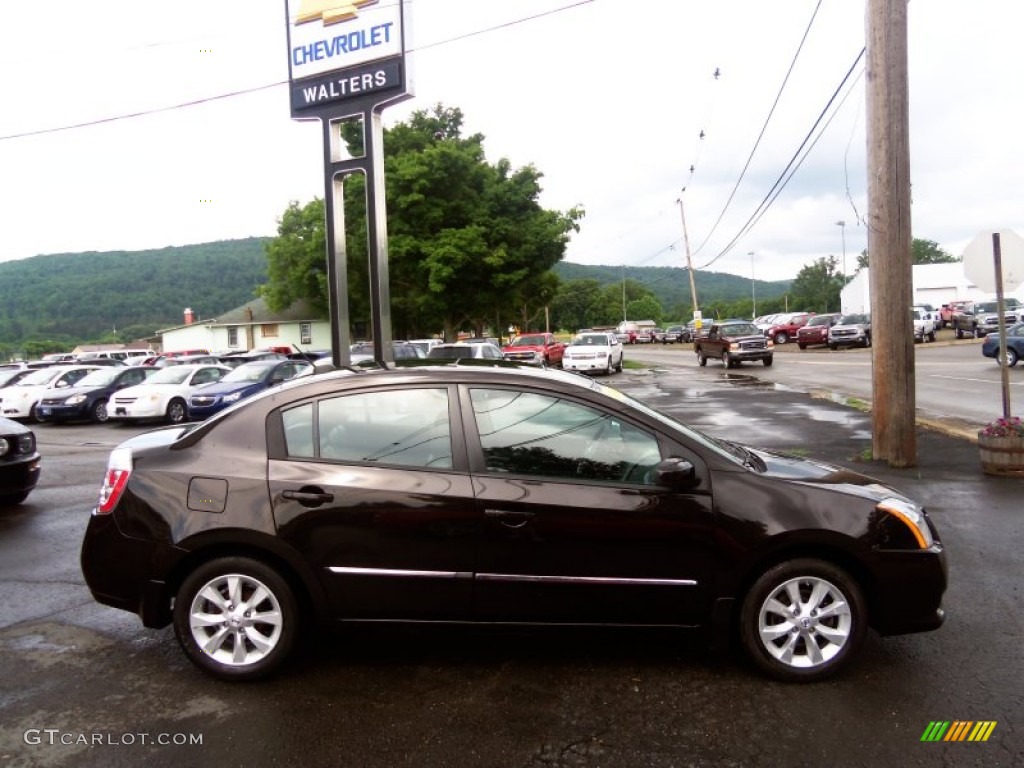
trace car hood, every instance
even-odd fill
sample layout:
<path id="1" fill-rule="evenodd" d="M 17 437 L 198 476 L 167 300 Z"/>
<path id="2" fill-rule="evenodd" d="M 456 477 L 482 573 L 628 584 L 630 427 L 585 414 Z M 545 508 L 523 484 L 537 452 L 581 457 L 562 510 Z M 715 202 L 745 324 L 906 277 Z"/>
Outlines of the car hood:
<path id="1" fill-rule="evenodd" d="M 827 487 L 875 501 L 894 497 L 905 498 L 903 494 L 883 484 L 877 479 L 842 467 L 811 459 L 784 455 L 744 446 L 765 463 L 766 468 L 761 475 Z"/>
<path id="2" fill-rule="evenodd" d="M 64 399 L 75 395 L 93 392 L 99 389 L 104 389 L 109 387 L 109 385 L 105 385 L 101 387 L 74 387 L 63 389 L 55 390 L 52 396 L 58 396 Z"/>
<path id="3" fill-rule="evenodd" d="M 0 434 L 10 436 L 27 434 L 32 432 L 32 430 L 20 423 L 11 419 L 0 417 Z"/>

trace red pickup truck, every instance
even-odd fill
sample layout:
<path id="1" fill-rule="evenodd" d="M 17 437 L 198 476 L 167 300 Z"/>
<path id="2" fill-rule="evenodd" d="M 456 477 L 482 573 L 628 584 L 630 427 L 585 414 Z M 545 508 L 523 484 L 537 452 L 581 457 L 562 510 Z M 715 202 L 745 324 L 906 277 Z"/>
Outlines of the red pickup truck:
<path id="1" fill-rule="evenodd" d="M 565 349 L 567 345 L 563 342 L 558 341 L 552 333 L 534 333 L 521 335 L 501 349 L 505 359 L 535 365 L 560 366 Z"/>

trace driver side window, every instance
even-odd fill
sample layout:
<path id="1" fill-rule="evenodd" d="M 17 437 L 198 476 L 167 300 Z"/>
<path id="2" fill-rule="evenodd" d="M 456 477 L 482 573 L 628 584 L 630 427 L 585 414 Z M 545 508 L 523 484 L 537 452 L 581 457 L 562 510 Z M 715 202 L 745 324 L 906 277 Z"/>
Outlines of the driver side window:
<path id="1" fill-rule="evenodd" d="M 580 480 L 653 484 L 653 468 L 662 460 L 656 436 L 624 422 L 615 414 L 549 395 L 506 390 L 473 389 L 471 396 L 487 472 Z"/>

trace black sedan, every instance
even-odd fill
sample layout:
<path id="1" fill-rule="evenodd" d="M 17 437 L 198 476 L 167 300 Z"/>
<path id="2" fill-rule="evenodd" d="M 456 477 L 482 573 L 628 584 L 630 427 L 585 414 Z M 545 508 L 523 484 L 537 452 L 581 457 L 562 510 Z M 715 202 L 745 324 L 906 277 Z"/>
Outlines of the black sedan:
<path id="1" fill-rule="evenodd" d="M 1014 367 L 1024 354 L 1024 323 L 1019 323 L 1006 328 L 1006 363 L 1008 367 Z M 999 333 L 988 333 L 982 345 L 982 354 L 987 357 L 995 358 L 999 363 Z"/>
<path id="2" fill-rule="evenodd" d="M 129 440 L 113 450 L 80 556 L 86 581 L 98 602 L 137 613 L 148 628 L 173 624 L 179 642 L 193 663 L 219 678 L 239 680 L 266 676 L 281 664 L 295 643 L 301 615 L 323 622 L 417 622 L 672 626 L 705 629 L 716 646 L 736 635 L 757 667 L 778 679 L 811 681 L 839 671 L 854 657 L 869 627 L 884 635 L 933 630 L 942 624 L 947 572 L 945 551 L 925 510 L 903 494 L 850 470 L 713 439 L 591 379 L 560 371 L 442 365 L 434 367 L 332 372 L 287 382 L 200 424 L 163 428 Z"/>
<path id="3" fill-rule="evenodd" d="M 132 386 L 141 384 L 160 369 L 148 366 L 108 367 L 91 372 L 81 379 L 71 389 L 55 390 L 53 394 L 43 397 L 36 407 L 36 416 L 39 421 L 64 422 L 76 420 L 90 420 L 102 424 L 109 420 L 108 406 L 109 400 L 115 393 Z"/>
<path id="4" fill-rule="evenodd" d="M 41 459 L 37 449 L 33 431 L 21 424 L 12 420 L 0 417 L 0 506 L 14 505 L 22 503 L 38 483 Z"/>

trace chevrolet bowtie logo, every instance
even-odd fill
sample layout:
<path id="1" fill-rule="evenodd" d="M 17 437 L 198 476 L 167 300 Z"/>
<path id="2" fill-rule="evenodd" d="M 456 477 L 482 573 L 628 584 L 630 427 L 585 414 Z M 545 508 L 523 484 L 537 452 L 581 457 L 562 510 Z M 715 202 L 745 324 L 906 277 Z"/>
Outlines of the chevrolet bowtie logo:
<path id="1" fill-rule="evenodd" d="M 301 0 L 295 21 L 296 25 L 322 19 L 325 26 L 353 19 L 357 16 L 357 10 L 369 5 L 375 4 L 379 0 L 350 0 L 346 2 L 342 0 Z"/>

